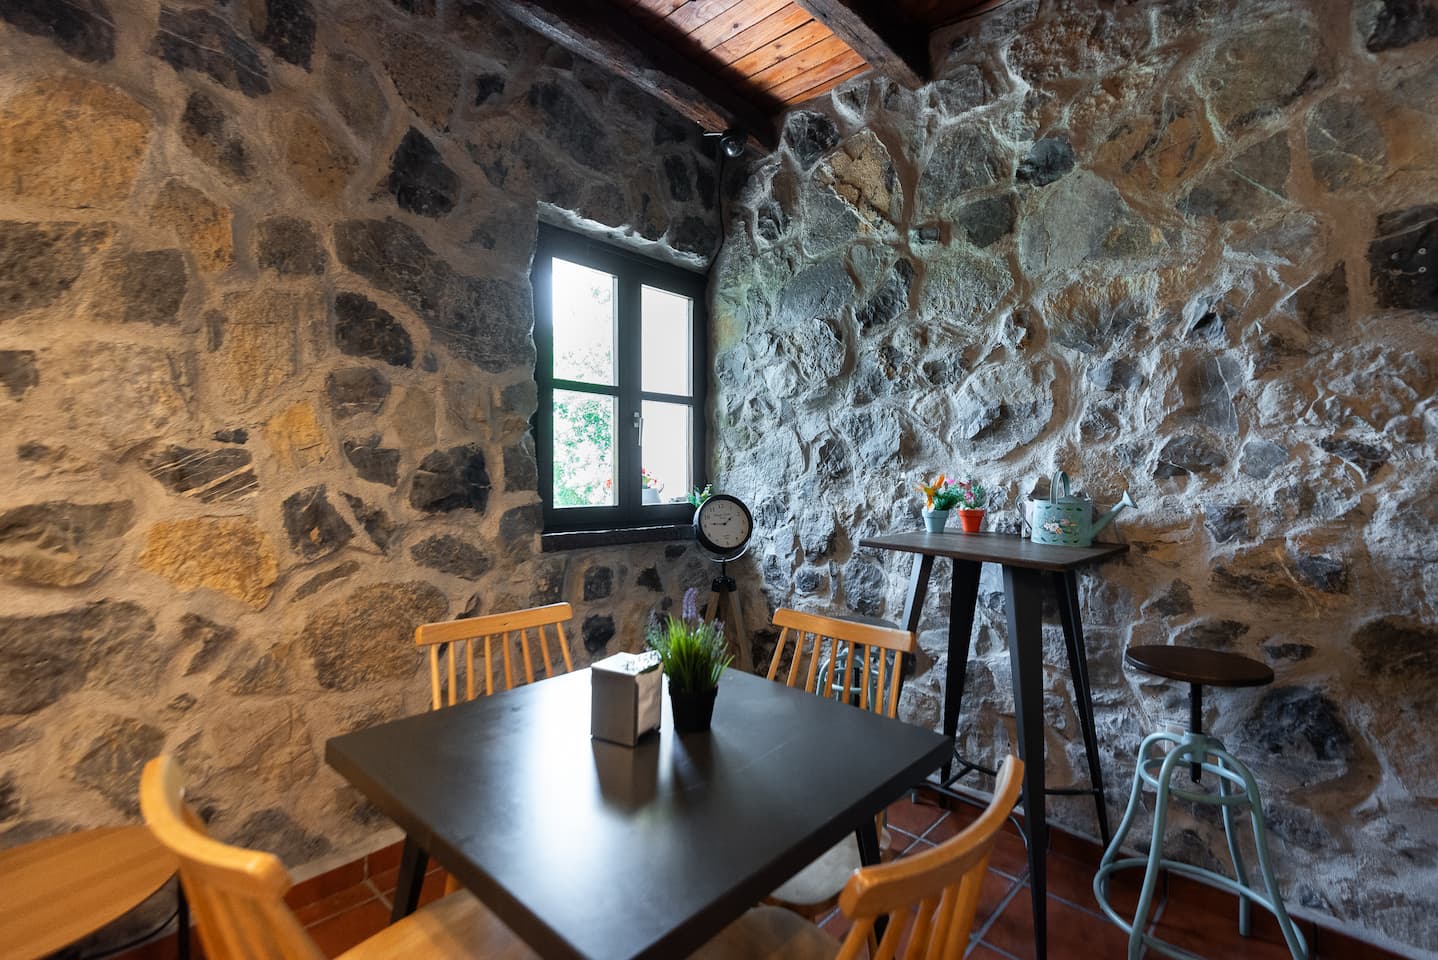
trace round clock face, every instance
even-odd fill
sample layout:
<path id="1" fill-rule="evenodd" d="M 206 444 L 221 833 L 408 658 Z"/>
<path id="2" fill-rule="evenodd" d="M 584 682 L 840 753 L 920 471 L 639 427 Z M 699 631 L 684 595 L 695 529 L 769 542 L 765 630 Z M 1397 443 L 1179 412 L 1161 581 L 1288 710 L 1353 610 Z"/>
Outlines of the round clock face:
<path id="1" fill-rule="evenodd" d="M 746 506 L 737 498 L 719 493 L 706 501 L 697 509 L 694 520 L 697 538 L 702 546 L 718 554 L 736 554 L 742 550 L 752 536 L 753 528 L 752 516 Z"/>

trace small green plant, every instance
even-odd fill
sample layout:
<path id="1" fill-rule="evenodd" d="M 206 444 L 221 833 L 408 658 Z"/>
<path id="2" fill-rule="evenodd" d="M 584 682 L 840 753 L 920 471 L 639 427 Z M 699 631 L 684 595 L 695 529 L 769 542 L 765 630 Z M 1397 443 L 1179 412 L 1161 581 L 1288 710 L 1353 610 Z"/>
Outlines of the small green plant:
<path id="1" fill-rule="evenodd" d="M 985 506 L 988 492 L 983 486 L 978 483 L 970 476 L 956 485 L 959 494 L 958 505 L 961 509 L 981 509 Z"/>
<path id="2" fill-rule="evenodd" d="M 646 635 L 647 645 L 658 653 L 671 686 L 671 693 L 700 693 L 716 687 L 723 671 L 733 660 L 724 636 L 722 623 L 700 621 L 697 604 L 698 588 L 690 588 L 684 595 L 681 616 L 668 615 L 664 621 L 653 624 Z"/>
<path id="3" fill-rule="evenodd" d="M 706 484 L 702 491 L 696 487 L 688 494 L 686 498 L 690 504 L 696 508 L 700 506 L 712 496 L 712 484 Z"/>

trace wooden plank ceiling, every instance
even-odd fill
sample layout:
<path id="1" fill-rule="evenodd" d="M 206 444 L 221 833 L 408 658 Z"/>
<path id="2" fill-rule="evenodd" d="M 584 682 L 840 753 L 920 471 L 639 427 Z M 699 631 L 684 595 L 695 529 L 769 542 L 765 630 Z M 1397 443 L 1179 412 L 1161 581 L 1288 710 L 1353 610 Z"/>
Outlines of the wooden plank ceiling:
<path id="1" fill-rule="evenodd" d="M 615 71 L 712 131 L 737 128 L 766 148 L 775 145 L 777 120 L 786 110 L 822 95 L 850 78 L 874 69 L 911 89 L 929 81 L 928 38 L 933 30 L 993 4 L 996 0 L 489 0 L 493 6 L 576 53 Z"/>

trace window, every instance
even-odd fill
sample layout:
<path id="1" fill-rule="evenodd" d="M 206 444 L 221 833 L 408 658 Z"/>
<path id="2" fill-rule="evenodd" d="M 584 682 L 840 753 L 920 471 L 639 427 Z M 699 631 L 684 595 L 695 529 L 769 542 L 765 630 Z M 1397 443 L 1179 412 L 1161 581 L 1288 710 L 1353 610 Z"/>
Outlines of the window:
<path id="1" fill-rule="evenodd" d="M 534 423 L 546 533 L 686 523 L 693 514 L 685 495 L 703 480 L 705 451 L 704 390 L 707 379 L 703 276 L 542 224 L 533 269 L 539 403 Z"/>

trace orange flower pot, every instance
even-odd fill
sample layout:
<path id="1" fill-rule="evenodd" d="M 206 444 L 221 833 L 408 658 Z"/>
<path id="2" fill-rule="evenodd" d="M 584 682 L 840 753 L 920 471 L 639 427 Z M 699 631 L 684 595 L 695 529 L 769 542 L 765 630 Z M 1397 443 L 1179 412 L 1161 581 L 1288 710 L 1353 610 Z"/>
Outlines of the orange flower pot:
<path id="1" fill-rule="evenodd" d="M 982 509 L 958 509 L 958 513 L 963 533 L 979 533 L 986 511 Z"/>

